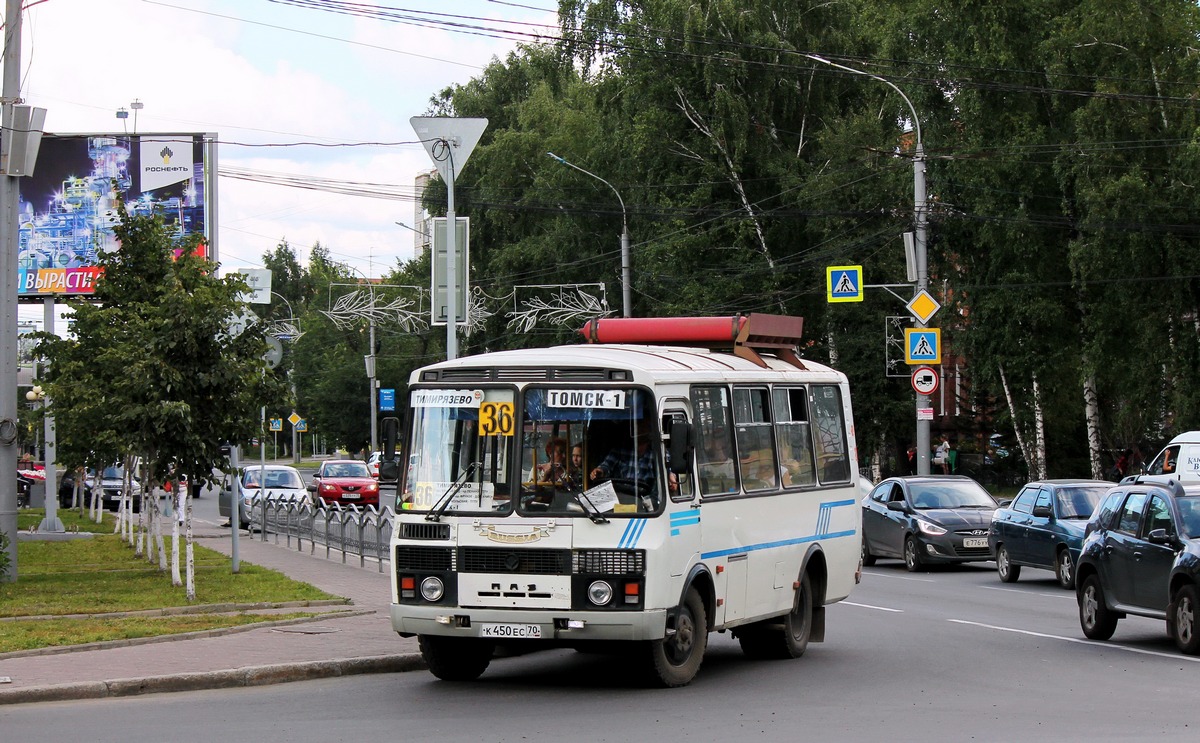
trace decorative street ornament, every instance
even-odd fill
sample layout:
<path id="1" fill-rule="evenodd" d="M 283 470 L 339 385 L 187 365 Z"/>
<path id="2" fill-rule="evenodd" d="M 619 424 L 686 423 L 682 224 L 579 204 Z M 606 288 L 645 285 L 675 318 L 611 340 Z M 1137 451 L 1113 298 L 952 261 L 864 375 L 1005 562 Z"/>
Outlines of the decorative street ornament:
<path id="1" fill-rule="evenodd" d="M 418 302 L 411 298 L 397 297 L 382 304 L 378 303 L 379 299 L 374 293 L 355 290 L 338 297 L 329 311 L 321 311 L 341 330 L 350 329 L 363 320 L 373 321 L 377 324 L 394 323 L 409 332 L 427 328 L 427 324 L 421 316 Z M 416 289 L 419 293 L 420 287 L 397 287 Z"/>
<path id="2" fill-rule="evenodd" d="M 605 283 L 591 284 L 545 285 L 526 285 L 513 287 L 514 310 L 506 315 L 509 319 L 507 327 L 516 331 L 528 333 L 540 322 L 558 325 L 575 325 L 588 320 L 614 314 L 607 304 Z M 520 290 L 536 290 L 533 296 L 518 300 Z M 595 293 L 590 293 L 585 289 L 590 289 Z"/>

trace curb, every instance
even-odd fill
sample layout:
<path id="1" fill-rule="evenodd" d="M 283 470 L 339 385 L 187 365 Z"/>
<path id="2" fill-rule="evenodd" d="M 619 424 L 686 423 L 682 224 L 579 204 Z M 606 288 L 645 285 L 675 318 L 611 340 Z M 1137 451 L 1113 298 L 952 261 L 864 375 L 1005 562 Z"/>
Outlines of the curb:
<path id="1" fill-rule="evenodd" d="M 156 693 L 250 687 L 372 673 L 393 673 L 423 670 L 427 667 L 419 654 L 395 654 L 286 664 L 264 665 L 217 671 L 53 685 L 35 686 L 11 689 L 0 689 L 0 705 L 122 697 Z"/>

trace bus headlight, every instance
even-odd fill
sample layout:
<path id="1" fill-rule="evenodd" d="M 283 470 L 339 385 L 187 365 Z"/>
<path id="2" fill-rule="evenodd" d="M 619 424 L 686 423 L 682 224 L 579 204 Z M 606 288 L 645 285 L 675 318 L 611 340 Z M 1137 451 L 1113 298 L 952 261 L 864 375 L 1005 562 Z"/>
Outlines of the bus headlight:
<path id="1" fill-rule="evenodd" d="M 420 585 L 421 596 L 426 600 L 430 602 L 435 602 L 441 599 L 444 594 L 444 586 L 442 580 L 437 577 L 431 576 L 423 579 Z"/>
<path id="2" fill-rule="evenodd" d="M 602 580 L 598 580 L 591 583 L 588 588 L 588 597 L 591 602 L 598 606 L 603 606 L 608 604 L 611 600 L 613 596 L 613 591 L 612 586 L 607 582 Z"/>

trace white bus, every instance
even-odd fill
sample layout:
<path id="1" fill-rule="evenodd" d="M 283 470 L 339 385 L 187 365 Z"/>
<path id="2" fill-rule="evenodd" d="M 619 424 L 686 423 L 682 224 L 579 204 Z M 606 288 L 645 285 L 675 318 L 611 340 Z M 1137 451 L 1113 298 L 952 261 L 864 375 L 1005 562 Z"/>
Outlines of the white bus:
<path id="1" fill-rule="evenodd" d="M 487 353 L 423 367 L 411 376 L 393 540 L 392 626 L 401 636 L 415 636 L 432 673 L 446 680 L 473 680 L 485 671 L 497 645 L 605 649 L 623 643 L 654 684 L 680 687 L 695 678 L 712 630 L 730 630 L 750 657 L 794 657 L 825 636 L 825 607 L 848 596 L 859 568 L 861 519 L 849 385 L 843 373 L 797 357 L 802 318 L 754 315 L 717 318 L 595 320 L 583 328 L 589 344 Z"/>

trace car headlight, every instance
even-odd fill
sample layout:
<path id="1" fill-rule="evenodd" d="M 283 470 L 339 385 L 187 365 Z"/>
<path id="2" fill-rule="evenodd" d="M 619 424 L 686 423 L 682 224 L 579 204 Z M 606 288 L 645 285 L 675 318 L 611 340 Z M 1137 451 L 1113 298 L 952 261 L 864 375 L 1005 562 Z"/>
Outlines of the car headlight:
<path id="1" fill-rule="evenodd" d="M 921 533 L 931 536 L 939 536 L 947 533 L 948 530 L 934 523 L 922 520 L 917 520 L 917 526 Z"/>

